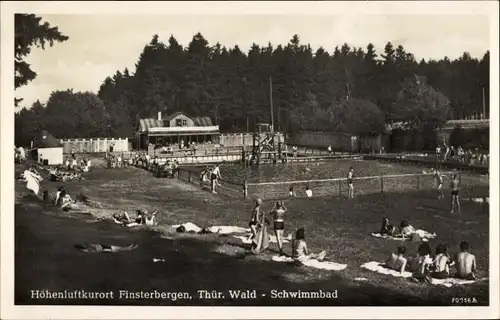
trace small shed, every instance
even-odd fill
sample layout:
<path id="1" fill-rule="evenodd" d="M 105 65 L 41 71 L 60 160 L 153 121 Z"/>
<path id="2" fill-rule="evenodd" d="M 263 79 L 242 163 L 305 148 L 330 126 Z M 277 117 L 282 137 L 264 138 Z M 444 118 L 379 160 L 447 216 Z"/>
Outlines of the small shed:
<path id="1" fill-rule="evenodd" d="M 36 150 L 36 160 L 40 163 L 46 165 L 58 165 L 63 164 L 64 159 L 63 154 L 63 147 L 61 143 L 53 136 L 45 130 L 43 130 L 35 137 L 33 146 Z"/>

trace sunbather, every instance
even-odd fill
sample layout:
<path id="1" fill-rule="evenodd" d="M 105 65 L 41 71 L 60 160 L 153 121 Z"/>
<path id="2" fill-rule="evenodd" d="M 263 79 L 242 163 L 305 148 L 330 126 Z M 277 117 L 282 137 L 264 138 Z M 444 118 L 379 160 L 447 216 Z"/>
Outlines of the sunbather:
<path id="1" fill-rule="evenodd" d="M 457 270 L 456 277 L 460 279 L 471 280 L 476 280 L 475 274 L 476 270 L 476 259 L 474 255 L 469 252 L 470 246 L 468 242 L 464 241 L 460 243 L 460 248 L 461 252 L 457 254 L 456 261 L 456 266 Z"/>
<path id="2" fill-rule="evenodd" d="M 95 244 L 78 244 L 74 246 L 76 247 L 75 248 L 83 252 L 92 253 L 113 253 L 133 250 L 139 246 L 135 244 L 124 247 L 111 245 Z"/>
<path id="3" fill-rule="evenodd" d="M 406 252 L 406 248 L 403 246 L 399 246 L 397 249 L 397 254 L 393 253 L 391 253 L 391 255 L 388 260 L 387 260 L 385 265 L 390 269 L 397 271 L 399 271 L 402 275 L 405 270 L 407 262 L 407 259 L 403 256 Z"/>
<path id="4" fill-rule="evenodd" d="M 296 231 L 295 239 L 292 242 L 292 258 L 297 261 L 303 262 L 308 260 L 315 259 L 320 261 L 325 258 L 326 253 L 327 252 L 323 251 L 318 254 L 310 253 L 308 251 L 307 244 L 305 240 L 305 229 L 302 227 Z"/>
<path id="5" fill-rule="evenodd" d="M 388 219 L 384 217 L 382 221 L 382 224 L 380 233 L 381 235 L 385 235 L 392 236 L 396 231 L 396 227 L 391 224 Z"/>
<path id="6" fill-rule="evenodd" d="M 424 275 L 428 274 L 433 261 L 431 257 L 432 251 L 428 244 L 424 242 L 418 247 L 417 251 L 417 255 L 413 259 L 409 260 L 407 265 L 409 270 L 416 275 Z"/>
<path id="7" fill-rule="evenodd" d="M 432 269 L 431 277 L 438 279 L 445 279 L 449 277 L 450 272 L 449 267 L 454 265 L 454 262 L 450 258 L 447 252 L 447 248 L 444 244 L 440 244 L 436 246 L 436 256 L 431 267 Z"/>

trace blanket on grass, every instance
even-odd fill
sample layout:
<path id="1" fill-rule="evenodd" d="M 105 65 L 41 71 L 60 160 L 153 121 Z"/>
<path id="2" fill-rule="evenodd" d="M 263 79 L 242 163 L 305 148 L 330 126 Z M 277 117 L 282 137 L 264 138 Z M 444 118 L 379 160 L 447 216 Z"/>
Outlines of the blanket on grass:
<path id="1" fill-rule="evenodd" d="M 376 261 L 372 261 L 361 265 L 361 269 L 362 268 L 382 274 L 389 275 L 396 277 L 408 278 L 412 278 L 412 273 L 405 271 L 403 273 L 384 267 L 384 263 L 381 263 Z M 434 279 L 433 277 L 432 282 L 433 285 L 442 285 L 446 287 L 451 287 L 455 285 L 463 285 L 475 283 L 481 281 L 488 280 L 485 278 L 474 280 L 466 280 L 454 278 L 440 279 Z"/>
<path id="2" fill-rule="evenodd" d="M 329 261 L 321 261 L 314 259 L 309 259 L 311 260 L 307 260 L 298 262 L 305 266 L 324 270 L 339 271 L 343 270 L 348 266 L 345 264 L 341 264 Z M 280 256 L 274 256 L 273 255 L 272 260 L 276 262 L 281 262 L 292 263 L 296 261 L 291 258 L 292 257 Z"/>

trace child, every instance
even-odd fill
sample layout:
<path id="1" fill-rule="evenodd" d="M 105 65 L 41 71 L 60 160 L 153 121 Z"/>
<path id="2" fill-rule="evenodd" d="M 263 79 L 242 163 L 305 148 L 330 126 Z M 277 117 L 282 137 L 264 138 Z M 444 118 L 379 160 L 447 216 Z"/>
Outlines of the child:
<path id="1" fill-rule="evenodd" d="M 388 219 L 384 217 L 383 220 L 380 233 L 382 235 L 387 235 L 392 236 L 395 232 L 396 231 L 396 227 L 391 224 L 390 223 Z"/>
<path id="2" fill-rule="evenodd" d="M 444 198 L 444 194 L 442 189 L 443 185 L 443 178 L 444 176 L 436 169 L 434 172 L 433 178 L 436 180 L 437 189 L 438 199 L 442 199 Z"/>
<path id="3" fill-rule="evenodd" d="M 403 256 L 406 252 L 406 248 L 403 246 L 399 246 L 397 249 L 397 254 L 393 253 L 391 253 L 391 255 L 387 261 L 386 262 L 386 266 L 390 269 L 397 271 L 399 271 L 402 275 L 405 270 L 407 262 L 407 259 Z"/>
<path id="4" fill-rule="evenodd" d="M 461 252 L 457 254 L 456 261 L 456 266 L 457 270 L 456 277 L 460 279 L 472 280 L 476 279 L 475 275 L 476 269 L 476 259 L 473 254 L 469 253 L 470 247 L 469 243 L 465 241 L 460 243 L 460 248 Z"/>
<path id="5" fill-rule="evenodd" d="M 296 232 L 295 238 L 292 242 L 292 258 L 296 261 L 300 261 L 300 262 L 312 259 L 316 259 L 320 261 L 325 258 L 326 252 L 324 251 L 320 252 L 319 254 L 309 253 L 305 239 L 305 231 L 303 227 L 300 227 Z"/>

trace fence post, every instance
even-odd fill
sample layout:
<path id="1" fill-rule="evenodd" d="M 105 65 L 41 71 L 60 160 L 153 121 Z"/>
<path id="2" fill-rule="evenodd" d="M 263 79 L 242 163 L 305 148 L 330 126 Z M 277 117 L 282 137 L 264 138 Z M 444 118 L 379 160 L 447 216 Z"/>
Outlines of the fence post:
<path id="1" fill-rule="evenodd" d="M 192 171 L 188 170 L 188 182 L 191 183 L 191 172 Z"/>
<path id="2" fill-rule="evenodd" d="M 384 191 L 384 181 L 383 176 L 380 176 L 381 189 L 381 193 L 385 192 Z"/>
<path id="3" fill-rule="evenodd" d="M 420 189 L 420 176 L 417 176 L 417 189 Z"/>
<path id="4" fill-rule="evenodd" d="M 342 187 L 341 187 L 342 185 L 341 180 L 338 180 L 339 197 L 343 196 L 342 195 Z"/>
<path id="5" fill-rule="evenodd" d="M 248 193 L 248 185 L 246 180 L 244 181 L 243 190 L 243 195 L 245 200 L 247 199 Z"/>

